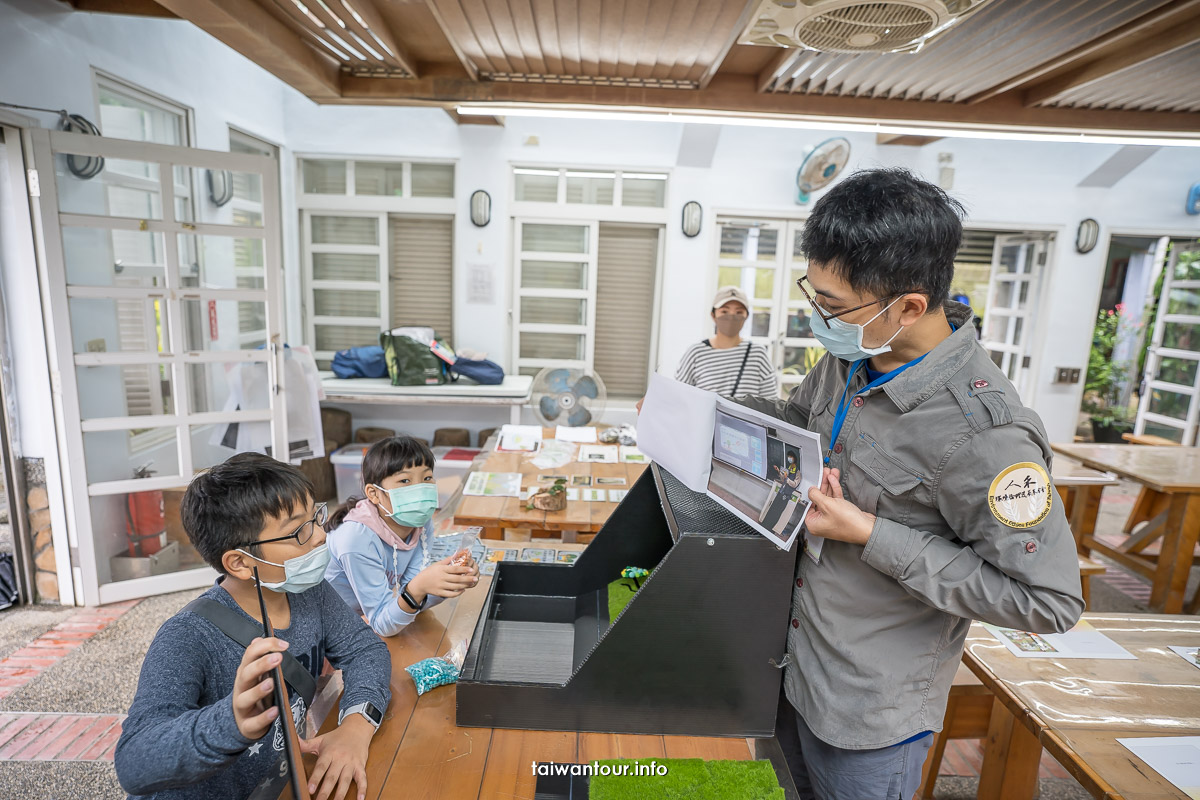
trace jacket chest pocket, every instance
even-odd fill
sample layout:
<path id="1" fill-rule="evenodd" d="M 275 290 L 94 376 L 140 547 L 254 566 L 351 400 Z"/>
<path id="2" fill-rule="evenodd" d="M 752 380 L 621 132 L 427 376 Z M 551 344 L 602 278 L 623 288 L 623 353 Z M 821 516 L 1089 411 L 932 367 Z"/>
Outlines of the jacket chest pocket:
<path id="1" fill-rule="evenodd" d="M 906 522 L 914 491 L 922 482 L 921 476 L 885 451 L 873 438 L 860 432 L 849 455 L 851 468 L 847 470 L 846 487 L 850 497 L 860 509 L 872 514 L 880 514 L 897 522 Z"/>

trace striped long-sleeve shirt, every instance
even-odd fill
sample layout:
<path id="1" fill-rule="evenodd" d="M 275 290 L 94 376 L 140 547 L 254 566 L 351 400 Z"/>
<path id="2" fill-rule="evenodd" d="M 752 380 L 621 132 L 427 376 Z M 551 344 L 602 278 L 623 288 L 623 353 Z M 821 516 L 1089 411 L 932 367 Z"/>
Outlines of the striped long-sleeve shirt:
<path id="1" fill-rule="evenodd" d="M 728 397 L 734 396 L 736 382 L 736 395 L 750 395 L 762 397 L 777 397 L 779 392 L 778 378 L 765 346 L 744 341 L 736 347 L 724 349 L 715 349 L 706 340 L 691 346 L 681 359 L 675 375 L 677 380 Z M 737 379 L 744 360 L 745 366 L 739 383 Z"/>

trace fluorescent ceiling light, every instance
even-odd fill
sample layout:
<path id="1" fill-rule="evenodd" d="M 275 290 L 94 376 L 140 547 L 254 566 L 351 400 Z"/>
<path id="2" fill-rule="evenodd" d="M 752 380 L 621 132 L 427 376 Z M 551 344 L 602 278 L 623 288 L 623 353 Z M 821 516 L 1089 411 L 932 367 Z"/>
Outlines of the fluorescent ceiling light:
<path id="1" fill-rule="evenodd" d="M 730 125 L 791 129 L 1001 140 L 1102 144 L 1200 147 L 1200 132 L 1184 134 L 1176 133 L 1150 134 L 1117 130 L 1076 131 L 1048 127 L 1034 129 L 1019 126 L 977 125 L 966 123 L 920 123 L 874 122 L 869 119 L 756 115 L 655 108 L 525 105 L 457 105 L 456 112 L 464 116 L 499 116 Z"/>

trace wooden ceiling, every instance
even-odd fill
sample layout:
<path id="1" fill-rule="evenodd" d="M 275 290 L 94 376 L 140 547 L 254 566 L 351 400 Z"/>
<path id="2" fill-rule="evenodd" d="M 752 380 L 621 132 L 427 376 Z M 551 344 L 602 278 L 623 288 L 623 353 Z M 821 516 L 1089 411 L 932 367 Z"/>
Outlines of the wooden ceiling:
<path id="1" fill-rule="evenodd" d="M 1001 126 L 1045 130 L 1119 131 L 1200 135 L 1200 0 L 993 0 L 935 37 L 916 53 L 831 53 L 737 44 L 738 37 L 756 17 L 758 0 L 68 0 L 79 11 L 176 16 L 192 22 L 320 103 L 441 106 L 497 104 L 499 113 L 514 106 L 626 107 L 912 124 Z"/>

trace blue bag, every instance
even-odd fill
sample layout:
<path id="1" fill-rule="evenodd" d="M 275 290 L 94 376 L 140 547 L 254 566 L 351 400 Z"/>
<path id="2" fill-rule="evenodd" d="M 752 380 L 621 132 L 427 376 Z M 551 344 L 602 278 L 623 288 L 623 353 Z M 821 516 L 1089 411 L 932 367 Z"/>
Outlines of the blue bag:
<path id="1" fill-rule="evenodd" d="M 379 345 L 354 347 L 336 352 L 331 364 L 331 369 L 338 378 L 372 378 L 387 377 L 388 371 L 383 349 Z"/>
<path id="2" fill-rule="evenodd" d="M 505 376 L 503 368 L 494 362 L 486 359 L 475 360 L 459 357 L 450 368 L 452 378 L 465 377 L 481 385 L 497 385 L 502 383 Z"/>

